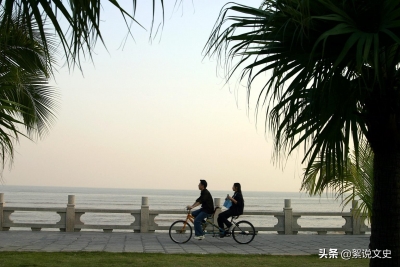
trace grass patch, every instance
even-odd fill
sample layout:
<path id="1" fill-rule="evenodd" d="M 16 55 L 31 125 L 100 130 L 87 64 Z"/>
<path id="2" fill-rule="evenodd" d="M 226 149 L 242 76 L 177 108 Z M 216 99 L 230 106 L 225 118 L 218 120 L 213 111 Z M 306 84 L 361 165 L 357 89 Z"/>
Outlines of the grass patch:
<path id="1" fill-rule="evenodd" d="M 120 267 L 129 266 L 142 266 L 161 267 L 189 266 L 193 267 L 202 266 L 262 266 L 273 267 L 294 266 L 298 267 L 321 266 L 336 266 L 344 267 L 349 266 L 353 267 L 364 266 L 368 266 L 369 259 L 354 259 L 346 261 L 341 259 L 319 259 L 318 255 L 304 256 L 283 256 L 261 255 L 213 254 L 202 255 L 198 254 L 175 254 L 143 253 L 120 253 L 98 252 L 0 252 L 0 267 L 48 267 L 82 266 L 89 267 L 116 266 Z"/>

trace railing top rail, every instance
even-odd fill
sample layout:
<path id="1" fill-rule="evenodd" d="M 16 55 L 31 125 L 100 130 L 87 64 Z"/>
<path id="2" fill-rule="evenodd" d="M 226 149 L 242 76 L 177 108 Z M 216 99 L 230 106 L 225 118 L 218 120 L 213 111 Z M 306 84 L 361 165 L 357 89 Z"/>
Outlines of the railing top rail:
<path id="1" fill-rule="evenodd" d="M 111 209 L 93 208 L 77 208 L 76 207 L 75 212 L 84 212 L 101 213 L 140 213 L 140 209 Z"/>
<path id="2" fill-rule="evenodd" d="M 243 215 L 272 215 L 270 216 L 279 215 L 283 215 L 284 213 L 280 211 L 244 211 Z"/>
<path id="3" fill-rule="evenodd" d="M 8 206 L 3 208 L 4 211 L 33 211 L 58 212 L 65 212 L 66 210 L 66 208 L 61 208 L 63 207 L 58 208 L 54 208 L 34 207 L 12 207 Z"/>
<path id="4" fill-rule="evenodd" d="M 304 216 L 350 216 L 353 214 L 350 212 L 293 212 L 293 215 L 299 216 L 297 215 Z"/>
<path id="5" fill-rule="evenodd" d="M 152 210 L 149 210 L 149 213 L 154 215 L 155 214 L 187 214 L 187 211 L 186 211 L 182 209 L 175 209 L 171 210 L 171 209 L 166 210 L 160 209 L 156 209 Z"/>

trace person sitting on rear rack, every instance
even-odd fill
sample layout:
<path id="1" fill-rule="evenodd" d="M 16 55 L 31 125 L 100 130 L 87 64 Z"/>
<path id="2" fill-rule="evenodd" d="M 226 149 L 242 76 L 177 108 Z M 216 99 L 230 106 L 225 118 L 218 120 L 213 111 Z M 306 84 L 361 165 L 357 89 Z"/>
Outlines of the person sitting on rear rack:
<path id="1" fill-rule="evenodd" d="M 227 210 L 219 214 L 217 221 L 218 221 L 218 225 L 220 229 L 224 229 L 224 224 L 226 225 L 227 229 L 225 229 L 225 231 L 220 233 L 220 237 L 222 238 L 227 234 L 232 231 L 231 227 L 233 227 L 232 223 L 228 221 L 228 218 L 232 216 L 238 216 L 242 214 L 243 214 L 244 206 L 244 201 L 241 190 L 241 186 L 240 183 L 234 183 L 232 189 L 234 192 L 233 196 L 231 198 L 228 194 L 227 199 L 228 199 L 232 202 L 232 206 Z"/>

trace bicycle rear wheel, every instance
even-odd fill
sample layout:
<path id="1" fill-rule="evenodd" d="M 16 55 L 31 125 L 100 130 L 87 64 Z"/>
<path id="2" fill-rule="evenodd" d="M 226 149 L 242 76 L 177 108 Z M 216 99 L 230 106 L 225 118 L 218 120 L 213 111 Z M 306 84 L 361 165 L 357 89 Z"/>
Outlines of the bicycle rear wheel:
<path id="1" fill-rule="evenodd" d="M 192 235 L 192 228 L 189 223 L 186 223 L 188 222 L 181 220 L 183 221 L 177 221 L 173 223 L 170 227 L 169 231 L 169 235 L 172 241 L 176 243 L 185 243 L 189 241 Z"/>
<path id="2" fill-rule="evenodd" d="M 241 221 L 237 223 L 236 224 L 236 225 L 232 231 L 232 235 L 235 241 L 240 244 L 247 244 L 251 242 L 254 239 L 255 235 L 255 229 L 253 225 L 250 222 L 246 221 Z"/>

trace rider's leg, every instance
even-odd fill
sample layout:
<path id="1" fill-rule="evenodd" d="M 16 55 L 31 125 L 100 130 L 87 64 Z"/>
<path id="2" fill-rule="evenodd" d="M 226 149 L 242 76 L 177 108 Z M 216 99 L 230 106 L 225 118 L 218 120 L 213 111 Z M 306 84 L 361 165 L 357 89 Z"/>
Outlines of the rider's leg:
<path id="1" fill-rule="evenodd" d="M 218 225 L 220 229 L 224 229 L 224 222 L 227 221 L 227 211 L 229 210 L 225 211 L 219 214 L 217 219 Z"/>
<path id="2" fill-rule="evenodd" d="M 232 224 L 233 223 L 229 222 L 228 218 L 234 215 L 232 211 L 229 209 L 220 214 L 218 218 L 218 224 L 220 228 L 224 229 L 223 226 L 224 223 L 229 229 L 232 225 Z M 221 225 L 220 226 L 220 222 L 221 220 Z M 221 219 L 220 218 L 221 215 Z"/>
<path id="3" fill-rule="evenodd" d="M 207 219 L 208 214 L 201 209 L 196 211 L 195 211 L 191 214 L 194 216 L 195 216 L 194 224 L 195 232 L 195 236 L 203 236 L 204 234 L 202 229 L 201 224 L 206 217 Z"/>
<path id="4" fill-rule="evenodd" d="M 192 213 L 192 216 L 197 217 L 198 215 L 201 211 L 201 209 L 197 209 L 199 210 L 192 211 L 191 215 Z"/>

